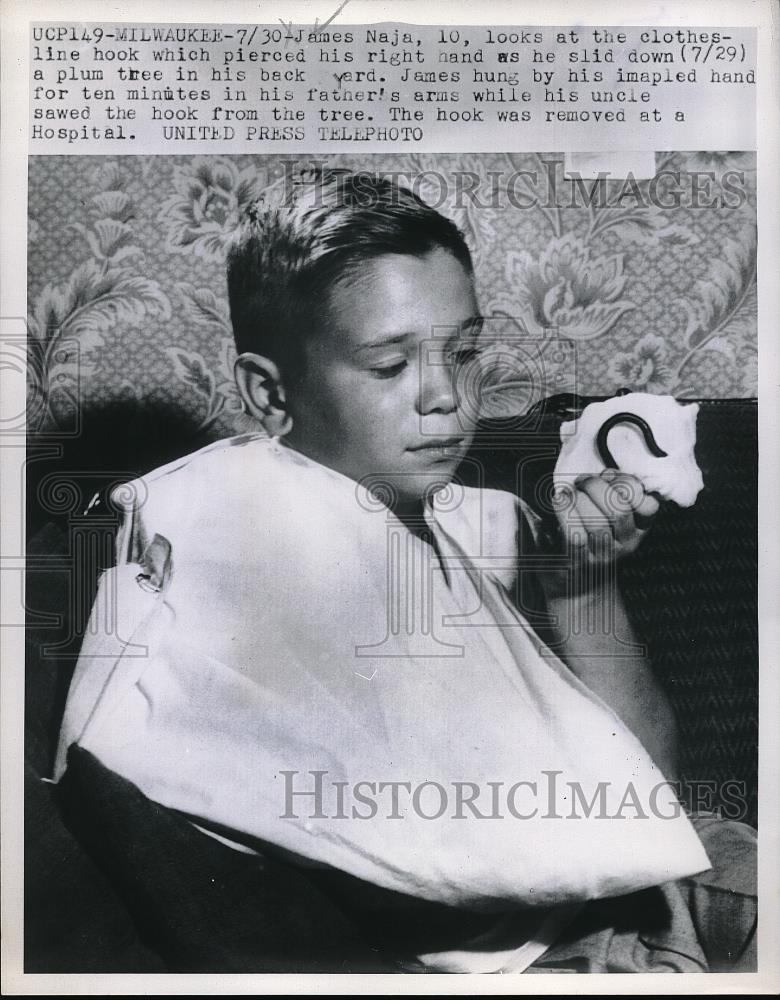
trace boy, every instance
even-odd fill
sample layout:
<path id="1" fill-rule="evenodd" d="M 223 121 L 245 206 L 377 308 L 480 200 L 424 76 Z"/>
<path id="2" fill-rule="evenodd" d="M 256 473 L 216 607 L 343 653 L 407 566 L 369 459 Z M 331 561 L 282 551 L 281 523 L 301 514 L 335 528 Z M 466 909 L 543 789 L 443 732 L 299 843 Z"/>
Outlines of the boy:
<path id="1" fill-rule="evenodd" d="M 618 597 L 599 586 L 596 568 L 637 547 L 659 504 L 635 480 L 615 473 L 582 479 L 560 521 L 561 548 L 572 571 L 539 573 L 549 609 L 561 626 L 562 662 L 540 642 L 511 600 L 518 532 L 525 513 L 510 494 L 460 487 L 456 474 L 473 438 L 475 416 L 462 400 L 466 372 L 478 353 L 480 321 L 469 251 L 456 227 L 405 189 L 378 177 L 332 172 L 302 180 L 279 204 L 254 206 L 228 258 L 228 288 L 237 349 L 236 380 L 246 410 L 265 432 L 221 442 L 136 482 L 118 544 L 119 565 L 101 589 L 117 588 L 117 628 L 85 643 L 63 723 L 57 774 L 74 742 L 161 805 L 236 848 L 287 858 L 351 912 L 378 928 L 401 912 L 405 925 L 387 951 L 408 966 L 450 971 L 519 971 L 548 962 L 615 971 L 637 967 L 709 968 L 717 950 L 692 923 L 681 882 L 711 868 L 708 856 L 665 781 L 676 773 L 672 714 L 644 659 L 626 651 L 632 636 Z M 651 908 L 660 925 L 629 927 L 628 944 L 585 903 L 654 892 Z M 599 622 L 604 600 L 610 600 L 615 628 L 571 638 L 566 624 L 577 614 Z M 648 958 L 636 959 L 636 941 L 649 939 Z M 627 503 L 615 504 L 615 485 L 626 487 Z M 729 947 L 743 950 L 749 927 Z"/>

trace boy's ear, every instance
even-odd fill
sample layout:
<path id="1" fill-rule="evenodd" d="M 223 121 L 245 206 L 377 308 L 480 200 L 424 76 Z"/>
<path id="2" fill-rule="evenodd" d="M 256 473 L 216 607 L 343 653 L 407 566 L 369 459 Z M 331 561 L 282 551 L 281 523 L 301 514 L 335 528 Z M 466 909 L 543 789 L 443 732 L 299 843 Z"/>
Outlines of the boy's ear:
<path id="1" fill-rule="evenodd" d="M 286 408 L 285 393 L 279 368 L 272 360 L 258 354 L 246 352 L 237 357 L 234 367 L 234 375 L 237 387 L 247 413 L 260 422 L 271 437 L 286 435 L 292 429 L 292 419 Z"/>

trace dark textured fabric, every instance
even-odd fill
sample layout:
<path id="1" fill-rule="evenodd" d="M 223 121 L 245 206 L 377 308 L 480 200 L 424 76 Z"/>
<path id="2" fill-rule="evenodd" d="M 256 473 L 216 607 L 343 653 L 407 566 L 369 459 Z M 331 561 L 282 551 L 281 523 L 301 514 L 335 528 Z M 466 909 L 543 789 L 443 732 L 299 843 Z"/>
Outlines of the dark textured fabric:
<path id="1" fill-rule="evenodd" d="M 46 522 L 27 542 L 25 594 L 27 616 L 25 640 L 25 759 L 36 773 L 45 777 L 51 774 L 61 721 L 69 687 L 96 592 L 99 573 L 113 563 L 113 547 L 118 517 L 75 517 L 66 522 Z"/>
<path id="2" fill-rule="evenodd" d="M 52 786 L 44 784 L 31 768 L 25 768 L 25 841 L 24 930 L 25 972 L 30 973 L 90 973 L 167 971 L 160 956 L 142 941 L 132 917 L 121 897 L 84 848 L 65 825 L 55 801 Z"/>
<path id="3" fill-rule="evenodd" d="M 87 752 L 74 746 L 69 753 L 67 772 L 57 788 L 57 797 L 69 829 L 95 860 L 131 914 L 140 938 L 159 955 L 168 972 L 395 972 L 361 936 L 356 926 L 296 868 L 267 856 L 243 853 L 196 829 L 188 819 L 147 799 L 134 785 L 108 769 Z M 89 907 L 82 912 L 74 900 L 73 911 L 84 920 L 91 920 Z"/>
<path id="4" fill-rule="evenodd" d="M 627 606 L 639 633 L 647 643 L 655 671 L 668 690 L 680 722 L 684 772 L 687 779 L 716 784 L 713 806 L 720 803 L 730 816 L 757 824 L 758 659 L 757 580 L 757 406 L 755 402 L 723 401 L 705 404 L 699 413 L 697 457 L 706 485 L 693 509 L 664 508 L 642 551 L 623 567 L 621 579 Z M 703 783 L 698 790 L 704 809 L 709 790 Z M 745 793 L 745 812 L 741 812 L 742 788 Z"/>

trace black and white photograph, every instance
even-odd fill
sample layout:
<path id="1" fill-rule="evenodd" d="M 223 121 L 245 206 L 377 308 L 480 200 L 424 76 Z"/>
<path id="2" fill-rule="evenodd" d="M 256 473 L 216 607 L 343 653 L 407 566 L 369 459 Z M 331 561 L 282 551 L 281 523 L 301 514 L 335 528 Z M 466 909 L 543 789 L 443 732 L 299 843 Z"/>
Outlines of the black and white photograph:
<path id="1" fill-rule="evenodd" d="M 28 913 L 30 962 L 77 960 L 101 970 L 251 971 L 524 968 L 617 971 L 755 969 L 756 623 L 755 203 L 753 154 L 701 152 L 660 157 L 655 203 L 649 182 L 578 185 L 564 179 L 563 156 L 338 157 L 313 166 L 270 158 L 46 158 L 30 160 L 30 332 L 35 349 L 28 482 L 29 578 L 31 661 L 28 665 L 28 732 L 36 773 L 59 784 L 38 790 L 42 839 L 28 849 L 71 853 L 61 894 L 36 862 L 27 866 L 43 926 Z M 701 174 L 711 178 L 708 208 L 689 203 Z M 52 455 L 52 442 L 80 419 L 77 433 Z M 681 781 L 681 815 L 663 781 Z M 46 557 L 72 555 L 72 575 Z"/>
<path id="2" fill-rule="evenodd" d="M 340 11 L 252 42 L 249 28 L 144 26 L 31 27 L 24 247 L 24 317 L 4 309 L 3 369 L 24 381 L 24 410 L 1 427 L 21 506 L 18 551 L 4 541 L 3 574 L 17 591 L 23 617 L 8 618 L 22 707 L 14 732 L 15 775 L 25 772 L 18 880 L 16 992 L 40 992 L 37 982 L 123 993 L 123 983 L 207 977 L 283 974 L 257 992 L 358 981 L 370 992 L 415 991 L 418 975 L 470 975 L 479 992 L 508 974 L 519 991 L 567 991 L 597 974 L 628 974 L 626 990 L 772 991 L 763 908 L 776 905 L 776 887 L 758 877 L 759 829 L 776 842 L 776 816 L 759 747 L 759 573 L 770 543 L 759 519 L 759 459 L 770 461 L 759 419 L 759 321 L 763 308 L 761 138 L 738 149 L 607 146 L 564 81 L 627 115 L 671 114 L 660 67 L 636 57 L 617 70 L 622 35 L 573 24 L 549 60 L 531 28 L 441 29 L 438 65 L 409 24 L 368 30 Z M 714 23 L 643 36 L 633 53 L 669 51 L 689 84 L 726 73 L 723 86 L 750 86 L 748 31 Z M 483 122 L 478 95 L 550 126 L 556 145 L 495 144 L 467 152 L 471 111 Z M 277 93 L 300 69 L 294 53 L 330 62 L 335 89 Z M 429 99 L 445 110 L 453 151 L 434 152 L 423 136 Z M 253 71 L 278 90 L 258 114 L 240 89 Z M 113 124 L 93 125 L 94 92 L 108 81 L 126 89 L 100 106 Z M 52 126 L 45 111 L 83 91 L 81 111 Z M 214 142 L 193 133 L 183 107 L 202 122 L 208 106 Z M 277 150 L 264 116 L 272 103 L 285 144 Z M 182 53 L 155 71 L 151 51 Z M 340 63 L 351 44 L 365 75 Z M 517 96 L 531 71 L 539 94 Z M 373 125 L 371 101 L 392 102 Z M 172 73 L 188 93 L 165 93 Z M 535 24 L 531 4 L 515 24 Z"/>

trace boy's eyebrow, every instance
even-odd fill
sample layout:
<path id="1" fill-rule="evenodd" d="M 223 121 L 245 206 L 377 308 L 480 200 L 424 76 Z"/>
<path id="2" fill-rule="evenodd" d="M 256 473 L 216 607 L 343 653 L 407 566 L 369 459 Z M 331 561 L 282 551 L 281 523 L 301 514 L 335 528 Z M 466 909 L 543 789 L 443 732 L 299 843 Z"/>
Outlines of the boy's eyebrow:
<path id="1" fill-rule="evenodd" d="M 377 340 L 367 342 L 360 345 L 352 352 L 354 356 L 369 350 L 400 344 L 404 343 L 414 335 L 410 332 L 407 332 L 378 338 Z M 468 331 L 472 336 L 479 333 L 482 328 L 485 319 L 480 315 L 476 314 L 458 324 L 461 331 Z"/>
<path id="2" fill-rule="evenodd" d="M 380 338 L 376 340 L 367 342 L 360 345 L 353 351 L 353 356 L 368 350 L 404 343 L 411 337 L 411 333 L 402 333 Z"/>

